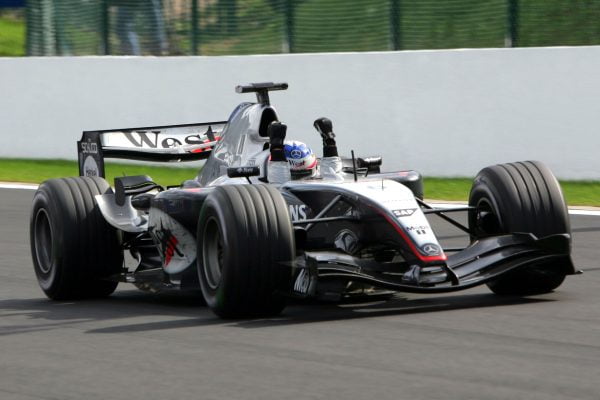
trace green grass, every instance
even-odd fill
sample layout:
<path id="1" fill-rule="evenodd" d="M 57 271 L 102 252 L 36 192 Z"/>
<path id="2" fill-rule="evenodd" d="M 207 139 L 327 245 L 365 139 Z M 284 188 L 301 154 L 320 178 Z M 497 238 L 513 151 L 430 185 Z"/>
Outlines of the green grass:
<path id="1" fill-rule="evenodd" d="M 15 18 L 7 16 L 0 16 L 0 57 L 5 56 L 25 56 L 25 24 L 23 19 Z"/>
<path id="2" fill-rule="evenodd" d="M 455 201 L 467 201 L 472 182 L 472 179 L 468 178 L 453 178 L 449 179 L 445 178 L 424 178 L 424 191 L 426 199 L 441 199 Z"/>
<path id="3" fill-rule="evenodd" d="M 467 201 L 472 182 L 472 179 L 466 178 L 424 178 L 424 187 L 425 197 L 429 199 L 439 199 L 461 201 Z M 560 181 L 561 186 L 568 205 L 576 206 L 600 206 L 600 182 L 596 181 Z"/>
<path id="4" fill-rule="evenodd" d="M 600 206 L 600 182 L 594 181 L 560 181 L 568 205 L 573 205 Z"/>
<path id="5" fill-rule="evenodd" d="M 39 183 L 50 178 L 73 176 L 78 175 L 77 162 L 64 160 L 0 159 L 0 181 Z M 106 166 L 107 180 L 112 184 L 115 176 L 148 175 L 155 181 L 163 186 L 176 185 L 197 175 L 198 167 L 183 168 L 117 163 L 108 162 Z M 437 199 L 463 201 L 467 200 L 472 181 L 470 178 L 424 178 L 425 197 L 429 199 Z M 591 206 L 600 206 L 600 182 L 586 181 L 561 181 L 561 185 L 567 201 L 568 205 Z"/>
<path id="6" fill-rule="evenodd" d="M 60 160 L 37 160 L 15 159 L 0 159 L 0 181 L 17 182 L 24 182 L 39 183 L 47 179 L 61 177 L 78 176 L 78 167 L 76 161 Z M 198 167 L 194 168 L 185 168 L 154 166 L 138 164 L 130 164 L 106 162 L 106 180 L 112 184 L 116 176 L 150 175 L 154 181 L 164 186 L 173 185 L 177 185 L 187 179 L 191 179 L 197 175 L 198 171 Z"/>

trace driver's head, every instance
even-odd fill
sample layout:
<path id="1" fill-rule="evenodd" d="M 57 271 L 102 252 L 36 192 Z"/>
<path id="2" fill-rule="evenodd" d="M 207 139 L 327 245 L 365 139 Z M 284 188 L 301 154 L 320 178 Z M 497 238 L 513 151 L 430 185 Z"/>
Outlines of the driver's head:
<path id="1" fill-rule="evenodd" d="M 314 176 L 316 172 L 317 162 L 316 156 L 310 148 L 304 142 L 286 140 L 284 143 L 284 154 L 290 166 L 292 179 L 296 179 Z"/>

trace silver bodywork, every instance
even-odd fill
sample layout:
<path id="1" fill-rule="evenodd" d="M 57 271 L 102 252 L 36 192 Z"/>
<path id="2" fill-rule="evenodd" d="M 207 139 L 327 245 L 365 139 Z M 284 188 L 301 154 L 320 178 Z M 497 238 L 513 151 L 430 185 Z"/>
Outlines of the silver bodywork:
<path id="1" fill-rule="evenodd" d="M 124 205 L 120 206 L 116 203 L 114 193 L 108 193 L 101 195 L 96 195 L 95 198 L 99 208 L 103 216 L 108 223 L 118 229 L 126 232 L 135 233 L 144 232 L 148 230 L 148 216 L 132 207 L 131 202 L 131 197 L 126 197 Z"/>
<path id="2" fill-rule="evenodd" d="M 442 256 L 441 247 L 426 217 L 417 202 L 412 191 L 400 183 L 387 179 L 371 179 L 367 178 L 353 182 L 351 174 L 341 174 L 337 177 L 345 176 L 342 181 L 336 178 L 327 178 L 320 180 L 310 180 L 292 181 L 282 185 L 283 189 L 293 191 L 303 187 L 314 186 L 316 190 L 331 190 L 337 192 L 343 192 L 357 198 L 358 202 L 362 198 L 373 204 L 378 212 L 401 230 L 400 234 L 404 233 L 421 253 L 425 256 Z"/>

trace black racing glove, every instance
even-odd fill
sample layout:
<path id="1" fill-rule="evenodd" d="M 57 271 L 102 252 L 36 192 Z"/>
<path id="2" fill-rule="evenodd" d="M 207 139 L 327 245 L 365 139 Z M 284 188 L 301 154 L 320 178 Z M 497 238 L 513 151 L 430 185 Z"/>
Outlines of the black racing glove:
<path id="1" fill-rule="evenodd" d="M 287 161 L 284 152 L 284 141 L 286 136 L 287 126 L 279 121 L 273 121 L 268 127 L 267 131 L 270 141 L 270 145 L 271 161 Z"/>
<path id="2" fill-rule="evenodd" d="M 332 128 L 332 122 L 327 118 L 323 117 L 316 120 L 313 125 L 320 134 L 322 138 L 323 142 L 323 157 L 334 157 L 338 156 L 337 146 L 335 139 L 335 135 Z"/>

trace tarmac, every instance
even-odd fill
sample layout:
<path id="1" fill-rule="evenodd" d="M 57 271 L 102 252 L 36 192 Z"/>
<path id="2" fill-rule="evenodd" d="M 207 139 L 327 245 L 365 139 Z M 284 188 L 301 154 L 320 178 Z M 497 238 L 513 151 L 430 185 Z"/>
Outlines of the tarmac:
<path id="1" fill-rule="evenodd" d="M 0 398 L 4 400 L 55 399 L 220 399 L 514 399 L 600 399 L 600 216 L 571 215 L 574 262 L 585 273 L 567 277 L 566 282 L 553 293 L 530 297 L 501 297 L 493 294 L 484 286 L 452 294 L 431 295 L 399 294 L 389 301 L 365 300 L 358 303 L 327 304 L 295 302 L 278 318 L 254 320 L 224 321 L 215 317 L 196 294 L 175 292 L 156 294 L 144 293 L 125 283 L 108 299 L 73 302 L 49 301 L 38 286 L 31 262 L 28 228 L 33 190 L 0 189 Z M 443 244 L 465 244 L 467 239 L 458 230 L 433 222 Z"/>

